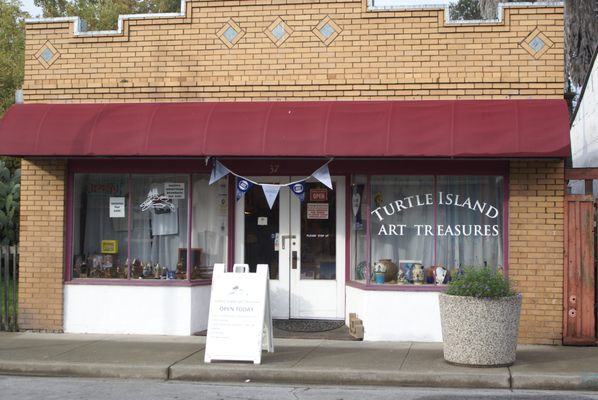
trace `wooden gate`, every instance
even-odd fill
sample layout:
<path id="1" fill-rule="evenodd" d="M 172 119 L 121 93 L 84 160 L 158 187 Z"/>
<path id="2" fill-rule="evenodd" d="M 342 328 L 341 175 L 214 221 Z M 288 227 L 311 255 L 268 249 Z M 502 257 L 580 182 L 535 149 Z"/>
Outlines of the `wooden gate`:
<path id="1" fill-rule="evenodd" d="M 564 291 L 564 321 L 563 344 L 580 345 L 587 345 L 596 344 L 596 287 L 595 274 L 596 270 L 595 261 L 595 234 L 596 206 L 592 195 L 567 195 L 565 199 L 565 256 Z"/>

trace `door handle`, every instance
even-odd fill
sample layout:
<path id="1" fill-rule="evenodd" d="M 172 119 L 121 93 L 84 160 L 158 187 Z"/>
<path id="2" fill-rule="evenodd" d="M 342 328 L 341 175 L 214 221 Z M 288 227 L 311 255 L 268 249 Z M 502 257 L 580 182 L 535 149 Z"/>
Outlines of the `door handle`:
<path id="1" fill-rule="evenodd" d="M 295 251 L 292 251 L 292 269 L 297 269 L 297 266 L 298 254 L 297 250 L 293 250 Z"/>
<path id="2" fill-rule="evenodd" d="M 282 247 L 283 251 L 285 248 L 285 244 L 287 239 L 295 239 L 296 237 L 296 235 L 281 235 L 282 241 Z"/>

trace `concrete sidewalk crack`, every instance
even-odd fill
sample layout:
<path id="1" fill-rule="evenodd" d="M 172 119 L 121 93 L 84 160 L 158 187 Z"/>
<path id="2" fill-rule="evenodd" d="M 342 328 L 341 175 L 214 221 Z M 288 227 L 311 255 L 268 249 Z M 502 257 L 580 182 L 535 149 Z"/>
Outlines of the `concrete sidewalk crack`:
<path id="1" fill-rule="evenodd" d="M 179 360 L 175 361 L 167 367 L 166 374 L 166 380 L 171 380 L 171 368 L 177 364 L 184 361 L 205 349 L 205 345 L 199 349 L 191 353 Z"/>
<path id="2" fill-rule="evenodd" d="M 402 370 L 403 367 L 410 353 L 411 349 L 414 343 L 410 342 L 409 347 L 406 354 L 401 363 L 401 364 L 398 369 L 399 371 Z"/>
<path id="3" fill-rule="evenodd" d="M 513 384 L 513 379 L 512 372 L 510 367 L 507 367 L 507 368 L 509 375 L 509 387 L 510 391 L 514 391 Z"/>
<path id="4" fill-rule="evenodd" d="M 60 357 L 74 351 L 79 350 L 85 347 L 101 342 L 103 340 L 95 340 L 97 341 L 86 342 L 82 344 L 70 349 L 63 352 L 52 355 L 50 359 Z"/>
<path id="5" fill-rule="evenodd" d="M 297 366 L 298 364 L 304 360 L 316 350 L 320 347 L 321 347 L 321 343 L 317 346 L 316 346 L 308 352 L 303 356 L 296 361 L 292 366 L 293 367 Z"/>

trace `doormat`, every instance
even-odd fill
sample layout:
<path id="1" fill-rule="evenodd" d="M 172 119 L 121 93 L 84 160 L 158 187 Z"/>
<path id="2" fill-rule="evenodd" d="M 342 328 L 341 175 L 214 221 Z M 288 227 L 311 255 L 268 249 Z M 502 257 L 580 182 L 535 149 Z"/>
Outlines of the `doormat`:
<path id="1" fill-rule="evenodd" d="M 290 332 L 322 332 L 334 330 L 340 328 L 345 325 L 345 320 L 322 320 L 300 319 L 274 319 L 273 324 L 274 328 Z"/>

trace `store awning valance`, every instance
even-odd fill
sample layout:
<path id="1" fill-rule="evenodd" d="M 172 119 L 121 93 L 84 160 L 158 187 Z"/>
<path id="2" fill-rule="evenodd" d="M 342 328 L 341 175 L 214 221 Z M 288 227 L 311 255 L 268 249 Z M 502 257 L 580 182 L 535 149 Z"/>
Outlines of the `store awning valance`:
<path id="1" fill-rule="evenodd" d="M 0 154 L 18 156 L 210 156 L 409 157 L 565 157 L 569 155 L 569 119 L 566 104 L 561 100 L 447 100 L 443 101 L 332 101 L 280 102 L 226 102 L 114 104 L 22 104 L 12 106 L 0 121 Z"/>

